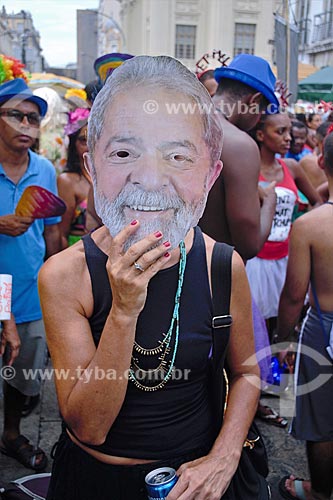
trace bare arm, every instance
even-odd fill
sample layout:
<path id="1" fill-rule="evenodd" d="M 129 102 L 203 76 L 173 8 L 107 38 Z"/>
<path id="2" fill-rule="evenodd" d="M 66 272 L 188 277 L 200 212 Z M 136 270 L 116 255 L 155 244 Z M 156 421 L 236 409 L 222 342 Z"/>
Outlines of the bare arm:
<path id="1" fill-rule="evenodd" d="M 226 210 L 227 220 L 233 243 L 236 249 L 244 259 L 252 258 L 260 251 L 269 234 L 275 210 L 276 199 L 274 189 L 263 198 L 261 207 L 258 189 L 258 184 L 260 168 L 260 157 L 259 150 L 255 142 L 245 133 L 238 131 L 241 135 L 238 140 L 226 141 L 222 157 L 224 167 L 222 174 L 225 184 Z"/>
<path id="2" fill-rule="evenodd" d="M 137 228 L 131 224 L 118 234 L 109 245 L 107 269 L 112 291 L 112 306 L 101 335 L 98 347 L 95 347 L 88 319 L 92 313 L 93 302 L 90 279 L 86 268 L 83 250 L 71 248 L 45 263 L 39 277 L 40 295 L 48 343 L 55 370 L 64 369 L 71 375 L 65 379 L 56 378 L 56 386 L 61 412 L 65 420 L 78 438 L 84 442 L 94 444 L 102 444 L 120 410 L 124 399 L 128 381 L 127 374 L 130 364 L 137 319 L 145 303 L 148 284 L 151 278 L 157 273 L 171 256 L 165 256 L 166 248 L 163 244 L 149 250 L 156 242 L 162 242 L 161 237 L 150 235 L 134 245 L 123 255 L 123 244 Z M 142 273 L 136 270 L 132 263 L 139 259 L 146 270 Z M 95 377 L 96 370 L 112 376 Z"/>
<path id="3" fill-rule="evenodd" d="M 58 176 L 57 180 L 58 194 L 62 198 L 66 205 L 66 210 L 59 225 L 60 234 L 61 242 L 61 248 L 63 249 L 68 247 L 68 237 L 76 206 L 76 201 L 75 194 L 71 177 L 67 173 L 63 173 Z"/>
<path id="4" fill-rule="evenodd" d="M 232 277 L 231 313 L 233 318 L 228 355 L 228 364 L 231 372 L 229 398 L 222 429 L 208 455 L 188 463 L 182 465 L 178 471 L 179 480 L 168 496 L 168 500 L 176 500 L 180 498 L 186 500 L 202 499 L 219 500 L 227 488 L 237 468 L 247 433 L 255 413 L 259 396 L 259 370 L 255 358 L 252 322 L 251 298 L 248 284 L 243 264 L 239 255 L 235 254 L 233 258 Z M 247 361 L 252 357 L 252 363 Z"/>
<path id="5" fill-rule="evenodd" d="M 8 365 L 12 365 L 13 362 L 19 354 L 19 351 L 21 343 L 19 335 L 17 329 L 14 316 L 11 313 L 11 319 L 2 321 L 2 327 L 0 347 L 0 356 L 4 355 L 6 348 L 8 349 L 8 358 L 4 361 Z"/>
<path id="6" fill-rule="evenodd" d="M 276 205 L 276 195 L 275 188 L 276 182 L 274 181 L 264 188 L 258 186 L 261 203 L 260 216 L 260 250 L 266 241 L 269 235 L 275 213 Z"/>
<path id="7" fill-rule="evenodd" d="M 59 224 L 53 224 L 51 225 L 45 225 L 44 228 L 44 237 L 46 244 L 46 258 L 50 257 L 50 256 L 55 254 L 61 250 L 60 241 L 60 237 Z"/>
<path id="8" fill-rule="evenodd" d="M 279 341 L 287 340 L 290 336 L 300 316 L 309 284 L 311 267 L 311 248 L 307 237 L 308 233 L 306 215 L 296 220 L 293 225 L 290 236 L 288 265 L 285 284 L 280 299 L 279 308 L 277 333 Z"/>
<path id="9" fill-rule="evenodd" d="M 297 187 L 307 198 L 312 206 L 320 205 L 323 202 L 317 190 L 313 186 L 309 180 L 306 174 L 300 165 L 295 160 L 289 159 L 285 161 L 288 167 L 294 178 Z"/>

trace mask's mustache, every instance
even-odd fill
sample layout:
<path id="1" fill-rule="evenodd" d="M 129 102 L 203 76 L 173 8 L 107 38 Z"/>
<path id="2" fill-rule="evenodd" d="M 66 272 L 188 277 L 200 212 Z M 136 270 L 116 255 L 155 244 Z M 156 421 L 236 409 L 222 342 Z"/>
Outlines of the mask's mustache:
<path id="1" fill-rule="evenodd" d="M 185 205 L 182 199 L 178 196 L 174 194 L 168 194 L 155 191 L 147 191 L 131 187 L 125 187 L 118 196 L 116 200 L 117 207 L 123 207 L 127 206 L 132 207 L 136 207 L 140 206 L 147 207 L 152 207 L 157 210 L 180 209 L 184 207 Z"/>

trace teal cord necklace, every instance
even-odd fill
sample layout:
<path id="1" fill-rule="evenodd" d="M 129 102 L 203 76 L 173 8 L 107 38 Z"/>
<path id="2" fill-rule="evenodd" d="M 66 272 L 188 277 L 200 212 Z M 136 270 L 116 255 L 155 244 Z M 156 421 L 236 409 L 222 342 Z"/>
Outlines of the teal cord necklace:
<path id="1" fill-rule="evenodd" d="M 175 303 L 171 321 L 168 331 L 164 336 L 163 340 L 159 340 L 159 346 L 148 349 L 142 347 L 135 340 L 133 351 L 134 352 L 144 356 L 149 356 L 160 355 L 157 359 L 161 362 L 155 369 L 145 370 L 140 367 L 138 358 L 132 355 L 131 365 L 129 371 L 129 380 L 138 388 L 144 391 L 155 391 L 162 388 L 168 381 L 171 377 L 178 348 L 179 334 L 179 315 L 180 299 L 182 291 L 183 281 L 186 264 L 186 250 L 184 240 L 179 243 L 180 253 L 180 258 L 178 276 L 178 284 L 175 299 Z M 145 385 L 142 381 L 142 377 L 151 382 L 157 381 L 158 383 L 154 385 Z M 171 345 L 174 336 L 173 347 Z"/>

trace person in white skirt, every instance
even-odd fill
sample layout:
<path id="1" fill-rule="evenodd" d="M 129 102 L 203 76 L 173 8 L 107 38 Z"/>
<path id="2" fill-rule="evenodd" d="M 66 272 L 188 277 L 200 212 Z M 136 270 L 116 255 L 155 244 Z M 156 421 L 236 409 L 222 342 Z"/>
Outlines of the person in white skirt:
<path id="1" fill-rule="evenodd" d="M 296 161 L 291 159 L 285 160 L 276 158 L 276 154 L 285 155 L 289 150 L 291 138 L 291 122 L 286 112 L 272 115 L 264 114 L 259 122 L 253 135 L 260 148 L 261 164 L 259 183 L 259 189 L 264 187 L 273 181 L 277 182 L 275 188 L 277 199 L 276 209 L 268 239 L 257 256 L 247 261 L 246 268 L 252 294 L 267 324 L 271 342 L 273 339 L 280 296 L 285 279 L 288 255 L 289 234 L 291 229 L 293 212 L 297 201 L 297 188 L 308 198 L 311 205 L 321 204 L 321 199 Z"/>

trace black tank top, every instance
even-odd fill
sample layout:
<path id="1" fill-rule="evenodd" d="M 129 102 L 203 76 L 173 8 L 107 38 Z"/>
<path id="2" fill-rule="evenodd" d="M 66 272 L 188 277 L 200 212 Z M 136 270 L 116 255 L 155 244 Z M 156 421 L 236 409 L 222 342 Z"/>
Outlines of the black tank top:
<path id="1" fill-rule="evenodd" d="M 200 228 L 195 228 L 194 243 L 188 254 L 183 286 L 180 302 L 180 329 L 178 350 L 175 361 L 175 374 L 162 389 L 153 392 L 140 390 L 129 381 L 123 405 L 103 444 L 89 447 L 109 455 L 146 459 L 163 459 L 183 454 L 202 447 L 210 446 L 213 441 L 212 417 L 207 388 L 207 368 L 212 336 L 211 326 L 212 304 L 208 280 L 205 245 Z M 136 333 L 136 341 L 145 348 L 155 347 L 162 337 L 162 333 L 168 331 L 172 315 L 178 280 L 178 264 L 158 273 L 149 283 L 146 304 L 138 319 Z M 105 268 L 107 257 L 96 245 L 89 234 L 83 238 L 87 264 L 91 278 L 94 301 L 93 314 L 89 320 L 96 347 L 111 307 L 112 297 L 109 281 Z M 152 365 L 156 367 L 156 357 Z"/>

